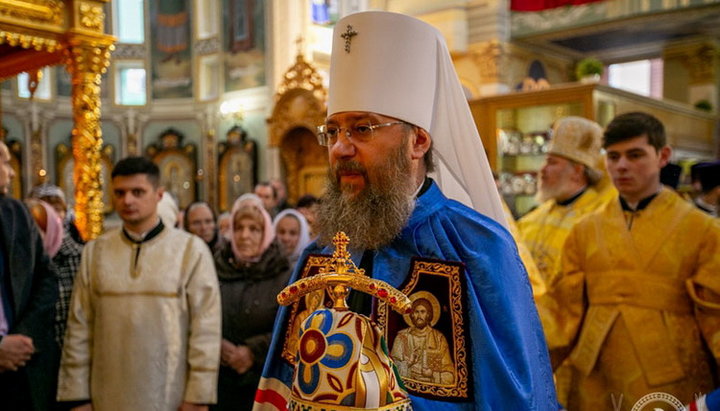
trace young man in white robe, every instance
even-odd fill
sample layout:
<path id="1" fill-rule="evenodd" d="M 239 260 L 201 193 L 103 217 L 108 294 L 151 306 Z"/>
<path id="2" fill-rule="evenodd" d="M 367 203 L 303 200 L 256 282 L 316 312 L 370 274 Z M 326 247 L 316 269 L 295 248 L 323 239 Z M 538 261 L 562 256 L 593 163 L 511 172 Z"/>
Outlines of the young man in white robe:
<path id="1" fill-rule="evenodd" d="M 204 410 L 215 401 L 221 337 L 220 301 L 218 283 L 213 261 L 208 248 L 200 238 L 163 224 L 157 213 L 157 205 L 164 191 L 159 185 L 159 169 L 150 160 L 139 157 L 130 157 L 119 161 L 112 172 L 113 204 L 123 223 L 121 228 L 107 233 L 86 245 L 74 286 L 59 379 L 58 401 L 69 402 L 78 410 Z"/>

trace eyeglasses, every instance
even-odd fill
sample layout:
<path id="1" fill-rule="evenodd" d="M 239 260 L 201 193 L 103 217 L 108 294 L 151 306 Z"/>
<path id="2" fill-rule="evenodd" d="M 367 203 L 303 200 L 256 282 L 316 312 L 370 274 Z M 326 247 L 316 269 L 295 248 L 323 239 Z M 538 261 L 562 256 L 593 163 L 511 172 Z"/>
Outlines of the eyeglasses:
<path id="1" fill-rule="evenodd" d="M 372 139 L 375 129 L 400 124 L 407 124 L 402 121 L 395 121 L 386 123 L 371 125 L 373 124 L 359 124 L 349 127 L 339 127 L 335 125 L 321 125 L 317 127 L 318 136 L 317 136 L 319 144 L 323 146 L 330 147 L 336 143 L 341 132 L 345 129 L 345 135 L 349 140 L 357 142 L 366 142 Z"/>

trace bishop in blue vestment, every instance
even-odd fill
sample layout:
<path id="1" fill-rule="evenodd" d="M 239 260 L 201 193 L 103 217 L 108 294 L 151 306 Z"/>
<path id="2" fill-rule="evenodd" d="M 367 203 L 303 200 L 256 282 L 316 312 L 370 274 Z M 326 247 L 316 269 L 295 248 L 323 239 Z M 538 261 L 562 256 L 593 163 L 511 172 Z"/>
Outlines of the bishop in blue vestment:
<path id="1" fill-rule="evenodd" d="M 326 190 L 318 214 L 319 239 L 305 250 L 290 282 L 308 273 L 304 265 L 318 254 L 331 255 L 330 241 L 336 232 L 344 231 L 350 239 L 349 247 L 354 263 L 370 276 L 397 287 L 425 297 L 425 321 L 399 316 L 384 325 L 388 344 L 405 323 L 418 329 L 431 324 L 442 333 L 454 353 L 453 364 L 456 368 L 453 378 L 421 378 L 416 381 L 401 374 L 415 410 L 558 410 L 548 353 L 526 272 L 505 225 L 504 214 L 481 141 L 441 34 L 430 25 L 408 16 L 385 12 L 362 12 L 345 17 L 336 24 L 331 60 L 328 116 L 317 132 L 319 143 L 327 147 L 330 168 Z M 291 394 L 294 355 L 288 355 L 288 331 L 299 306 L 279 310 L 268 356 L 256 398 L 255 409 L 284 409 Z M 417 281 L 414 267 L 420 260 L 460 269 L 460 303 L 447 297 L 449 285 L 428 275 Z M 336 379 L 329 385 L 336 388 L 337 406 L 355 401 L 366 387 L 348 394 L 349 382 Z M 378 314 L 377 304 L 350 296 L 350 307 Z M 428 349 L 417 351 L 417 357 L 432 371 L 433 356 Z M 327 395 L 314 398 L 318 408 L 332 409 Z M 451 389 L 461 378 L 465 378 L 467 391 Z"/>

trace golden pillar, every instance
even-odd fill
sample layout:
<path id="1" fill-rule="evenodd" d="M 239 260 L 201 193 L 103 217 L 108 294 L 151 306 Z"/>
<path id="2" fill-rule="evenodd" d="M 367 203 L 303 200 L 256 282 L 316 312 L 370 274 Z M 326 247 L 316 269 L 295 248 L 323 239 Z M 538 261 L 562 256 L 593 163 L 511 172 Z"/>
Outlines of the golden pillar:
<path id="1" fill-rule="evenodd" d="M 102 184 L 107 183 L 102 181 L 100 160 L 102 145 L 102 136 L 100 120 L 101 111 L 100 88 L 101 76 L 107 69 L 111 52 L 114 48 L 114 38 L 102 33 L 104 22 L 103 1 L 77 1 L 72 3 L 72 28 L 68 34 L 68 42 L 65 51 L 67 68 L 72 77 L 72 95 L 74 127 L 72 131 L 72 149 L 74 160 L 75 208 L 77 226 L 84 240 L 94 239 L 102 232 L 103 220 Z"/>

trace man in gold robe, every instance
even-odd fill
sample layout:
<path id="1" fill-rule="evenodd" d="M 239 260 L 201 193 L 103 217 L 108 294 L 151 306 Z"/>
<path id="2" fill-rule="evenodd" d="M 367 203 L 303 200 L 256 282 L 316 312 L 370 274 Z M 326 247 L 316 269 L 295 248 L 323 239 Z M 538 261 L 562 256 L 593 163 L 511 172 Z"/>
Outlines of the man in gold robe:
<path id="1" fill-rule="evenodd" d="M 613 196 L 614 190 L 602 189 L 600 183 L 604 174 L 598 165 L 601 160 L 600 148 L 603 129 L 596 123 L 580 117 L 567 117 L 556 121 L 553 130 L 553 135 L 545 162 L 540 171 L 539 185 L 537 198 L 542 204 L 520 219 L 518 225 L 521 240 L 528 248 L 539 271 L 541 280 L 547 284 L 551 279 L 565 239 L 572 227 L 584 216 L 598 208 Z"/>
<path id="2" fill-rule="evenodd" d="M 111 411 L 160 410 L 204 410 L 215 401 L 221 337 L 220 297 L 215 267 L 208 248 L 200 238 L 163 224 L 157 213 L 157 205 L 164 192 L 159 185 L 159 169 L 149 160 L 138 156 L 120 160 L 112 172 L 113 201 L 115 209 L 123 221 L 123 228 L 108 232 L 85 246 L 79 271 L 74 284 L 59 378 L 58 401 L 69 402 L 78 410 Z"/>
<path id="3" fill-rule="evenodd" d="M 505 217 L 507 228 L 516 244 L 520 258 L 527 272 L 530 282 L 534 298 L 537 298 L 546 292 L 546 285 L 528 248 L 522 240 L 517 223 L 507 203 L 501 195 L 500 197 Z M 493 171 L 494 182 L 500 192 L 500 184 L 498 175 Z"/>
<path id="4" fill-rule="evenodd" d="M 508 231 L 509 231 L 516 244 L 520 258 L 524 265 L 531 285 L 533 297 L 537 298 L 546 292 L 546 284 L 535 262 L 531 253 L 526 244 L 522 241 L 517 222 L 515 221 L 511 211 L 502 197 L 501 196 L 502 205 L 506 218 Z"/>
<path id="5" fill-rule="evenodd" d="M 616 117 L 607 127 L 604 138 L 608 171 L 620 195 L 601 209 L 582 220 L 572 228 L 563 249 L 558 275 L 538 304 L 548 343 L 555 365 L 567 355 L 572 366 L 572 376 L 567 406 L 569 410 L 629 409 L 645 395 L 656 392 L 670 394 L 684 403 L 693 402 L 695 393 L 707 392 L 717 385 L 715 370 L 720 351 L 720 222 L 704 214 L 660 183 L 659 173 L 670 157 L 671 150 L 666 144 L 664 127 L 656 118 L 644 113 L 628 113 Z"/>

